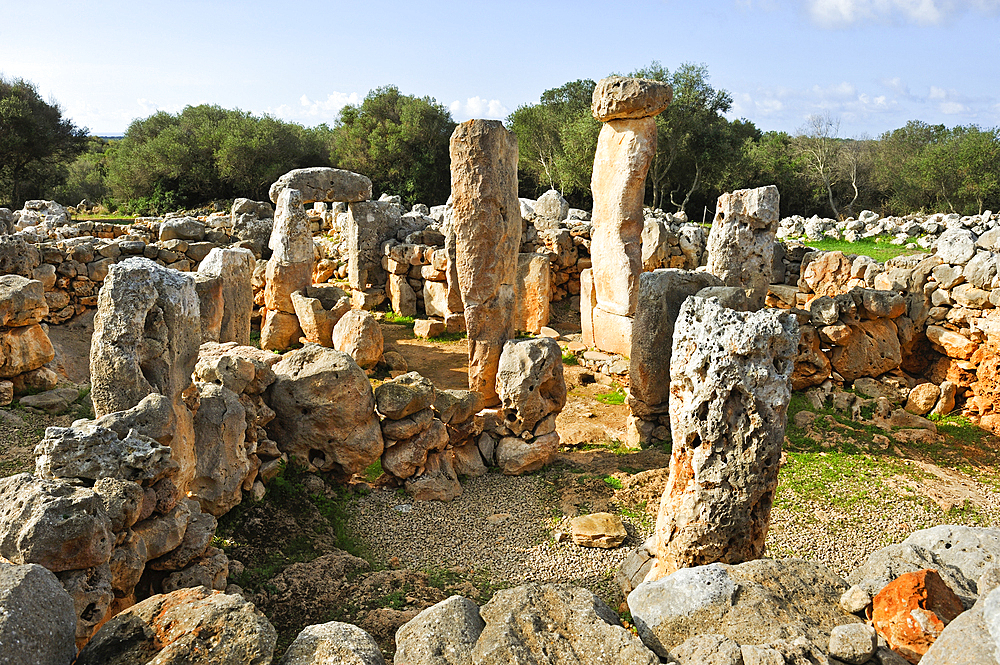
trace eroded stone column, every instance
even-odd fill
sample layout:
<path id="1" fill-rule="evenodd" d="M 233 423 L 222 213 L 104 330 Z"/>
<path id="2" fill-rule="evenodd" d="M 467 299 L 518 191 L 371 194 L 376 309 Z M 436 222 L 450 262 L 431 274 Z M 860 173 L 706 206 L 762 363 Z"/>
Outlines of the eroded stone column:
<path id="1" fill-rule="evenodd" d="M 461 123 L 454 131 L 450 144 L 453 209 L 452 213 L 458 280 L 464 306 L 469 348 L 469 389 L 483 393 L 487 407 L 500 403 L 495 386 L 498 363 L 505 342 L 514 335 L 514 304 L 517 261 L 521 230 L 520 202 L 517 197 L 517 139 L 500 121 L 475 119 Z"/>
<path id="2" fill-rule="evenodd" d="M 250 344 L 251 319 L 253 306 L 253 289 L 251 281 L 255 264 L 253 255 L 249 250 L 241 248 L 213 248 L 199 266 L 198 273 L 221 279 L 222 295 L 222 317 L 218 342 L 235 342 L 242 347 Z"/>
<path id="3" fill-rule="evenodd" d="M 314 258 L 314 248 L 308 219 L 303 206 L 303 198 L 300 190 L 283 188 L 277 194 L 274 224 L 269 244 L 273 254 L 267 263 L 264 296 L 266 310 L 261 331 L 261 348 L 283 350 L 296 341 L 301 332 L 290 295 L 296 291 L 306 293 L 312 278 Z"/>
<path id="4" fill-rule="evenodd" d="M 630 353 L 632 324 L 638 290 L 638 277 L 641 272 L 641 235 L 643 227 L 643 201 L 646 174 L 656 149 L 656 127 L 654 117 L 665 109 L 673 95 L 669 85 L 651 80 L 610 77 L 599 82 L 593 94 L 592 111 L 595 118 L 604 122 L 597 144 L 591 187 L 594 200 L 591 253 L 593 264 L 592 273 L 596 303 L 590 315 L 582 315 L 582 320 L 591 322 L 592 330 L 583 329 L 584 339 L 594 339 L 597 348 L 625 355 Z"/>
<path id="5" fill-rule="evenodd" d="M 708 239 L 708 271 L 722 279 L 726 286 L 741 287 L 747 291 L 750 310 L 763 308 L 771 278 L 772 268 L 773 248 L 779 220 L 779 193 L 777 187 L 772 185 L 753 189 L 745 189 L 723 194 L 718 200 L 716 213 Z"/>
<path id="6" fill-rule="evenodd" d="M 799 332 L 796 317 L 787 311 L 769 310 L 747 313 L 724 308 L 716 299 L 693 296 L 684 301 L 675 325 L 670 374 L 670 411 L 673 448 L 668 483 L 661 500 L 655 533 L 656 563 L 646 579 L 652 581 L 682 568 L 720 562 L 735 564 L 762 556 L 777 479 Z"/>
<path id="7" fill-rule="evenodd" d="M 145 258 L 130 258 L 112 266 L 99 294 L 90 354 L 91 392 L 96 418 L 135 407 L 147 395 L 157 393 L 169 399 L 175 419 L 169 442 L 172 457 L 181 465 L 174 483 L 183 490 L 193 477 L 195 470 L 193 418 L 181 395 L 192 386 L 192 376 L 201 342 L 200 309 L 194 278 L 189 274 L 165 268 Z"/>

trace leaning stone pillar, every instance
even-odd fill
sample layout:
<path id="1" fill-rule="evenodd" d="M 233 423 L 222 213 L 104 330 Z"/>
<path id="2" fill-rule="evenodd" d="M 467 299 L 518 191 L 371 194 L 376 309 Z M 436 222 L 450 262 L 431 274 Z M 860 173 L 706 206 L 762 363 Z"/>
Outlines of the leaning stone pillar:
<path id="1" fill-rule="evenodd" d="M 627 356 L 630 352 L 632 326 L 638 291 L 638 277 L 641 272 L 641 234 L 643 227 L 643 202 L 646 175 L 656 148 L 656 126 L 654 117 L 665 109 L 671 100 L 672 91 L 669 85 L 651 80 L 611 77 L 600 80 L 593 94 L 592 110 L 594 117 L 605 123 L 599 136 L 595 157 L 591 186 L 594 201 L 591 244 L 592 274 L 596 303 L 589 315 L 583 312 L 580 319 L 593 327 L 582 331 L 584 339 L 593 339 L 597 348 Z M 590 304 L 581 298 L 581 308 Z"/>
<path id="2" fill-rule="evenodd" d="M 799 333 L 796 317 L 789 312 L 771 309 L 746 313 L 724 308 L 716 299 L 693 296 L 684 301 L 675 325 L 670 375 L 670 412 L 673 446 L 668 483 L 661 500 L 655 532 L 656 563 L 645 580 L 652 581 L 682 568 L 721 562 L 735 564 L 762 556 L 778 474 Z"/>
<path id="3" fill-rule="evenodd" d="M 722 279 L 726 286 L 741 287 L 747 291 L 750 311 L 763 308 L 771 279 L 773 249 L 779 218 L 779 191 L 774 185 L 753 189 L 745 189 L 723 194 L 718 200 L 716 213 L 708 239 L 708 271 Z"/>
<path id="4" fill-rule="evenodd" d="M 500 402 L 495 387 L 499 360 L 505 342 L 514 336 L 514 303 L 517 260 L 521 231 L 520 203 L 517 196 L 517 139 L 500 121 L 475 119 L 461 123 L 454 131 L 450 143 L 453 208 L 452 217 L 459 287 L 464 305 L 469 347 L 469 389 L 483 393 L 487 407 Z"/>
<path id="5" fill-rule="evenodd" d="M 253 300 L 252 278 L 255 262 L 253 255 L 248 249 L 238 248 L 214 248 L 200 264 L 198 270 L 199 274 L 215 277 L 221 280 L 223 309 L 219 337 L 216 341 L 221 343 L 234 342 L 241 346 L 249 346 Z"/>

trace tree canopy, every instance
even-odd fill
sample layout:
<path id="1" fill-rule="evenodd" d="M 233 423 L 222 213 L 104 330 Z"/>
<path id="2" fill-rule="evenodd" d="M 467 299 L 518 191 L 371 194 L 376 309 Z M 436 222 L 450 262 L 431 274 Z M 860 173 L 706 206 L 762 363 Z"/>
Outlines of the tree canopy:
<path id="1" fill-rule="evenodd" d="M 35 85 L 22 79 L 8 80 L 0 76 L 0 201 L 19 208 L 26 199 L 40 196 L 48 188 L 58 185 L 63 176 L 60 167 L 84 150 L 88 131 L 84 128 L 78 128 L 69 120 L 63 117 L 58 103 L 42 100 Z"/>

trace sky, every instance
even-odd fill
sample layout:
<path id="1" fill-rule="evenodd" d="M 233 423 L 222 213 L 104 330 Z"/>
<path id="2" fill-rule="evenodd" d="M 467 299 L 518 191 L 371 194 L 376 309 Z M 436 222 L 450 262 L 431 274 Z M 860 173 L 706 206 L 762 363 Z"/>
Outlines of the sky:
<path id="1" fill-rule="evenodd" d="M 537 103 L 542 92 L 574 80 L 629 73 L 657 61 L 670 70 L 687 61 L 706 65 L 712 86 L 730 91 L 734 102 L 729 118 L 747 118 L 763 130 L 803 131 L 810 116 L 827 115 L 838 124 L 840 137 L 876 137 L 915 119 L 932 124 L 1000 126 L 1000 0 L 608 0 L 478 2 L 367 0 L 363 2 L 174 0 L 167 2 L 92 0 L 85 2 L 0 0 L 0 76 L 31 80 L 45 99 L 59 103 L 65 116 L 96 135 L 124 134 L 130 123 L 161 110 L 175 114 L 188 105 L 209 103 L 308 125 L 333 124 L 344 104 L 359 104 L 372 89 L 393 84 L 405 94 L 431 97 L 449 109 L 457 122 L 476 117 L 503 119 L 521 105 Z"/>

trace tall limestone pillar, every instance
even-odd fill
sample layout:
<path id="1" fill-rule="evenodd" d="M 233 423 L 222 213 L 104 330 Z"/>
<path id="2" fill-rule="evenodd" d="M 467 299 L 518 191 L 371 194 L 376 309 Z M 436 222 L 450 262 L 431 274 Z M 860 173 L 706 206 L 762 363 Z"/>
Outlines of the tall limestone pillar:
<path id="1" fill-rule="evenodd" d="M 459 287 L 464 305 L 469 347 L 469 389 L 483 393 L 488 407 L 500 402 L 495 387 L 499 359 L 505 342 L 514 336 L 514 311 L 515 283 L 522 222 L 517 194 L 517 139 L 500 121 L 476 119 L 464 122 L 457 126 L 450 140 L 452 198 L 453 202 L 452 220 Z"/>
<path id="2" fill-rule="evenodd" d="M 670 416 L 673 447 L 668 482 L 662 497 L 654 536 L 656 562 L 645 580 L 652 581 L 680 569 L 719 562 L 736 564 L 762 556 L 776 487 L 791 388 L 791 379 L 799 336 L 797 319 L 788 311 L 769 309 L 747 313 L 724 308 L 715 298 L 688 297 L 683 303 L 675 324 L 670 372 Z"/>
<path id="3" fill-rule="evenodd" d="M 594 201 L 591 244 L 593 301 L 581 298 L 581 308 L 592 307 L 591 312 L 582 312 L 583 338 L 600 349 L 628 356 L 630 352 L 632 327 L 638 292 L 638 279 L 641 272 L 641 234 L 643 226 L 643 202 L 646 175 L 656 148 L 656 126 L 654 117 L 665 109 L 673 97 L 670 85 L 652 80 L 609 77 L 600 81 L 594 90 L 592 104 L 593 116 L 604 123 L 598 140 L 591 185 Z"/>
<path id="4" fill-rule="evenodd" d="M 753 189 L 745 189 L 723 194 L 718 200 L 716 213 L 708 240 L 708 271 L 722 279 L 726 286 L 741 287 L 747 291 L 750 311 L 763 308 L 772 274 L 773 247 L 779 220 L 779 193 L 777 187 L 772 185 Z"/>

